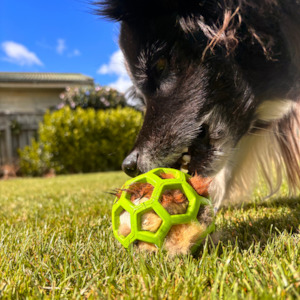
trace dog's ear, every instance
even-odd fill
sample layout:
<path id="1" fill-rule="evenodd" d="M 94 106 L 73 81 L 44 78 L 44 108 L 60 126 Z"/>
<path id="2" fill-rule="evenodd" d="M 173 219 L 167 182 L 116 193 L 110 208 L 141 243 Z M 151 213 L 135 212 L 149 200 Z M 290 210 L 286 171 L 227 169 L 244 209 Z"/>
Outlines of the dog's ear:
<path id="1" fill-rule="evenodd" d="M 103 0 L 105 1 L 93 2 L 93 5 L 96 7 L 95 12 L 98 15 L 103 16 L 115 21 L 121 21 L 127 18 L 130 13 L 130 6 L 134 3 L 132 2 L 137 2 L 139 1 L 121 0 Z"/>
<path id="2" fill-rule="evenodd" d="M 97 15 L 103 16 L 116 21 L 128 21 L 139 18 L 141 19 L 150 18 L 154 18 L 159 16 L 168 15 L 168 16 L 175 15 L 184 15 L 190 12 L 195 12 L 203 7 L 202 1 L 188 0 L 103 0 L 101 1 L 93 2 L 94 6 L 96 7 L 95 11 Z M 212 2 L 216 3 L 218 0 L 207 0 L 215 10 L 216 5 L 212 5 Z"/>

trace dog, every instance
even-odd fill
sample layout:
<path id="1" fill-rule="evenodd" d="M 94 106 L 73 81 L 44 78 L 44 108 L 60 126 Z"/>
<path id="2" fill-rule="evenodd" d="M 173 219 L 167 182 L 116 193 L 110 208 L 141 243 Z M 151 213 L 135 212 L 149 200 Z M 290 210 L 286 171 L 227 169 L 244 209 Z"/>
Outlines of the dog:
<path id="1" fill-rule="evenodd" d="M 291 193 L 295 193 L 300 185 L 299 110 L 300 82 L 299 78 L 300 58 L 300 0 L 107 0 L 95 2 L 97 14 L 121 23 L 119 43 L 124 54 L 126 67 L 134 86 L 134 96 L 143 100 L 146 108 L 144 122 L 132 151 L 124 160 L 122 168 L 131 177 L 158 167 L 171 167 L 212 179 L 209 191 L 216 210 L 222 205 L 234 199 L 246 199 L 261 175 L 268 184 L 271 194 L 278 190 L 285 177 Z"/>

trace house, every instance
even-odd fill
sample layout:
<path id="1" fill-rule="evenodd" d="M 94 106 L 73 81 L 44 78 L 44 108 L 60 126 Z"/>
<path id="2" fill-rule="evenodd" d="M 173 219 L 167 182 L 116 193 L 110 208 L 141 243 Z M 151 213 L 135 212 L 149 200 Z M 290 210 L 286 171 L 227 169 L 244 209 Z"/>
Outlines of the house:
<path id="1" fill-rule="evenodd" d="M 90 87 L 94 85 L 94 80 L 90 77 L 81 74 L 73 73 L 28 73 L 0 72 L 0 165 L 8 163 L 14 163 L 18 157 L 17 153 L 17 149 L 29 144 L 35 135 L 38 128 L 38 124 L 42 119 L 45 112 L 48 108 L 54 107 L 61 102 L 60 95 L 67 86 Z"/>

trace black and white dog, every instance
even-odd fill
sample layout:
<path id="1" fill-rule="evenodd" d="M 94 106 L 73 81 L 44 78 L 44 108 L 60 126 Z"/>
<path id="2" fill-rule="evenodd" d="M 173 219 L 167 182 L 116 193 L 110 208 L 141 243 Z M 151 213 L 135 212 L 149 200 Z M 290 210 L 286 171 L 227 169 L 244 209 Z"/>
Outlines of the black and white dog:
<path id="1" fill-rule="evenodd" d="M 246 191 L 250 191 L 260 172 L 264 177 L 273 193 L 280 186 L 283 178 L 287 178 L 291 192 L 295 192 L 300 185 L 300 166 L 298 104 L 300 93 L 300 0 L 106 0 L 95 4 L 99 7 L 96 13 L 121 22 L 120 37 L 120 46 L 125 56 L 127 70 L 134 84 L 135 95 L 145 101 L 146 109 L 144 123 L 133 150 L 123 162 L 123 170 L 128 174 L 133 176 L 157 167 L 185 168 L 190 173 L 196 173 L 213 179 L 210 190 L 216 209 L 226 200 L 244 197 Z"/>

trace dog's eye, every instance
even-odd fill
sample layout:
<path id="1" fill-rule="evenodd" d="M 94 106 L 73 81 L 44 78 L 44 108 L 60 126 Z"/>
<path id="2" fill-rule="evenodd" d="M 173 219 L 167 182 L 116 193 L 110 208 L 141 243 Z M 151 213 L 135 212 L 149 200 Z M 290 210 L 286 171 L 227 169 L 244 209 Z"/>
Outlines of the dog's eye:
<path id="1" fill-rule="evenodd" d="M 157 75 L 161 75 L 163 73 L 167 66 L 167 59 L 163 57 L 162 57 L 158 59 L 155 65 L 155 70 L 157 74 Z"/>

